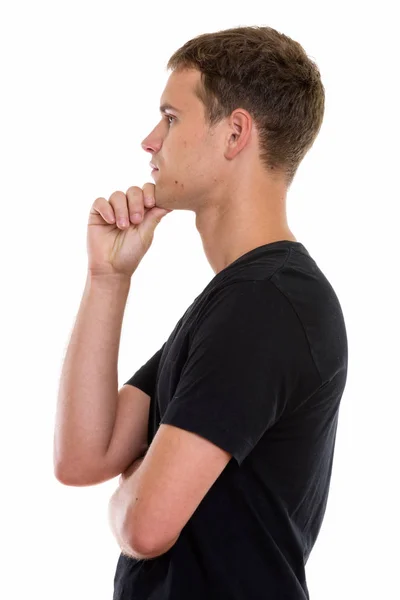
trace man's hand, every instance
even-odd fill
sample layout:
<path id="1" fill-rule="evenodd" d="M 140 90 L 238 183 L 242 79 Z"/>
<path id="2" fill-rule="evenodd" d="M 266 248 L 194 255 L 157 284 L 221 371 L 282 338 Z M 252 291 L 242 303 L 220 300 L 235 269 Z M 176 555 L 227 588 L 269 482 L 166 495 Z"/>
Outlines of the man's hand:
<path id="1" fill-rule="evenodd" d="M 132 492 L 131 486 L 135 485 L 134 476 L 129 483 L 128 479 L 137 471 L 145 457 L 144 455 L 134 461 L 120 476 L 118 482 L 118 487 L 115 491 L 110 500 L 108 510 L 110 527 L 122 551 L 128 556 L 141 559 L 145 557 L 135 554 L 124 537 L 123 529 L 129 504 L 131 502 Z"/>
<path id="2" fill-rule="evenodd" d="M 111 275 L 130 279 L 153 242 L 155 229 L 165 215 L 173 210 L 163 209 L 156 206 L 155 185 L 147 182 L 143 187 L 131 186 L 125 194 L 121 191 L 115 191 L 108 200 L 104 197 L 97 198 L 92 205 L 89 215 L 87 233 L 88 269 L 89 273 L 96 276 L 105 276 L 107 281 Z M 149 203 L 146 198 L 151 198 Z M 136 212 L 140 215 L 137 219 Z"/>

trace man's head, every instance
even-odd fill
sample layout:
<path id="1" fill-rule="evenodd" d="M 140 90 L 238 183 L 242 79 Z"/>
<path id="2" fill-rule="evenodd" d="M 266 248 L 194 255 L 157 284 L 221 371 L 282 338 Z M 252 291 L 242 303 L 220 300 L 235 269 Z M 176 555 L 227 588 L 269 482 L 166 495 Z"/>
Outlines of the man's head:
<path id="1" fill-rule="evenodd" d="M 324 109 L 324 89 L 317 66 L 308 57 L 300 44 L 269 27 L 241 27 L 198 36 L 188 42 L 173 54 L 166 67 L 172 71 L 161 97 L 161 105 L 170 104 L 176 109 L 164 107 L 160 121 L 142 143 L 142 147 L 151 154 L 151 161 L 160 169 L 154 174 L 157 202 L 163 208 L 197 210 L 211 202 L 221 203 L 245 182 L 253 185 L 262 192 L 264 186 L 280 195 L 289 188 L 299 164 L 313 144 L 322 124 Z"/>
<path id="2" fill-rule="evenodd" d="M 199 203 L 202 197 L 207 198 L 214 174 L 219 172 L 219 168 L 214 162 L 219 155 L 219 150 L 215 146 L 216 140 L 205 121 L 204 106 L 194 93 L 195 86 L 200 77 L 199 71 L 186 69 L 172 72 L 160 100 L 162 114 L 158 124 L 142 143 L 142 147 L 152 155 L 151 162 L 160 169 L 154 175 L 158 201 L 160 206 L 178 209 L 195 209 L 191 202 L 194 196 Z"/>

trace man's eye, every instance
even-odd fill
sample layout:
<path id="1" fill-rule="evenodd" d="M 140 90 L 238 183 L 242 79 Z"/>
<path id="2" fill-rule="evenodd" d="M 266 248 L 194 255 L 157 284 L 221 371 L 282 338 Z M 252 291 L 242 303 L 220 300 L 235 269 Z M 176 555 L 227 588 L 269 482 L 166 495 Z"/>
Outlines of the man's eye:
<path id="1" fill-rule="evenodd" d="M 164 115 L 164 116 L 167 120 L 170 119 L 175 120 L 175 117 L 173 117 L 170 115 Z M 171 124 L 170 122 L 169 124 Z"/>

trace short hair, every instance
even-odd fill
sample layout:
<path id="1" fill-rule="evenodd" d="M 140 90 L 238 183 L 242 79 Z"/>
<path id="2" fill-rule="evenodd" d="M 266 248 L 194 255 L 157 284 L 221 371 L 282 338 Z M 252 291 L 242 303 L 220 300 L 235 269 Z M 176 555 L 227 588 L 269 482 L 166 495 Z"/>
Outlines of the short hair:
<path id="1" fill-rule="evenodd" d="M 322 124 L 325 104 L 325 93 L 319 70 L 315 62 L 309 58 L 302 46 L 296 41 L 270 27 L 264 26 L 243 26 L 200 35 L 188 41 L 172 55 L 167 64 L 167 69 L 179 71 L 193 68 L 200 71 L 202 77 L 194 93 L 204 103 L 206 123 L 211 127 L 230 115 L 237 108 L 244 108 L 252 116 L 259 135 L 261 163 L 270 173 L 282 177 L 289 189 L 301 161 L 314 142 Z"/>

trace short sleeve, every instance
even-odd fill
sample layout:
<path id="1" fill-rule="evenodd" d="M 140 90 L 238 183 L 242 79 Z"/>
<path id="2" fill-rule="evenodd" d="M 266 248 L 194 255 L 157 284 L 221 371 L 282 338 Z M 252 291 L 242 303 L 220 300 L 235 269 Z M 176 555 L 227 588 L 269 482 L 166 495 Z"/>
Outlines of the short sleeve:
<path id="1" fill-rule="evenodd" d="M 189 430 L 207 439 L 233 455 L 239 466 L 265 433 L 282 415 L 296 375 L 296 353 L 303 340 L 295 339 L 296 335 L 303 336 L 292 308 L 285 296 L 269 280 L 236 282 L 219 289 L 207 303 L 194 329 L 186 361 L 173 397 L 168 405 L 161 422 Z"/>
<path id="2" fill-rule="evenodd" d="M 155 387 L 158 368 L 161 356 L 166 343 L 166 341 L 161 348 L 141 367 L 133 374 L 129 380 L 124 383 L 124 385 L 128 384 L 139 388 L 151 397 L 153 396 Z"/>

